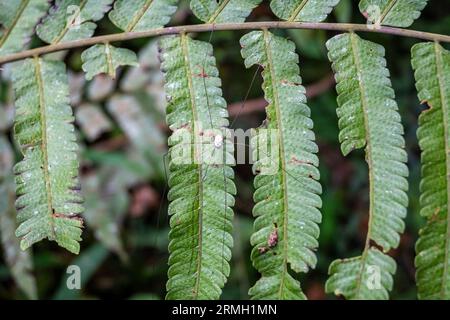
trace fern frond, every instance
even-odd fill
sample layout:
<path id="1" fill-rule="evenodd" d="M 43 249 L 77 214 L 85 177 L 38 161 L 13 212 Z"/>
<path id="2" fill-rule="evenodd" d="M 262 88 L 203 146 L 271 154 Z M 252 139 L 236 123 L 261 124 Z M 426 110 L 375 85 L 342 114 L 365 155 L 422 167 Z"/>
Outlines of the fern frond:
<path id="1" fill-rule="evenodd" d="M 410 27 L 416 19 L 420 17 L 422 11 L 427 4 L 427 0 L 361 0 L 359 4 L 360 12 L 366 17 L 368 21 L 375 24 L 399 27 Z"/>
<path id="2" fill-rule="evenodd" d="M 357 278 L 363 278 L 362 272 L 367 268 L 370 245 L 372 240 L 386 252 L 398 246 L 401 234 L 404 230 L 404 219 L 406 215 L 408 200 L 406 192 L 408 188 L 407 178 L 408 170 L 406 165 L 407 157 L 403 135 L 403 129 L 395 100 L 395 94 L 392 88 L 382 46 L 362 39 L 354 33 L 337 35 L 326 43 L 336 76 L 338 97 L 339 138 L 343 154 L 348 155 L 352 150 L 365 147 L 366 159 L 369 169 L 370 199 L 368 235 L 364 251 L 360 260 L 361 270 Z M 358 284 L 356 291 L 350 291 L 337 287 L 333 291 L 349 294 L 345 298 L 352 299 L 371 299 L 381 297 L 374 291 L 366 290 Z M 335 265 L 343 262 L 336 262 L 330 272 L 340 269 Z M 338 285 L 346 282 L 338 280 L 333 280 Z M 331 278 L 340 277 L 338 273 Z"/>
<path id="3" fill-rule="evenodd" d="M 117 0 L 114 4 L 114 9 L 109 14 L 109 18 L 117 27 L 126 32 L 137 32 L 151 30 L 149 29 L 161 28 L 169 22 L 172 14 L 176 12 L 178 0 Z"/>
<path id="4" fill-rule="evenodd" d="M 213 54 L 212 46 L 207 43 L 194 40 L 184 35 L 164 38 L 161 43 L 162 51 L 162 69 L 165 73 L 165 88 L 168 102 L 167 111 L 167 122 L 174 132 L 169 141 L 170 148 L 169 179 L 170 190 L 168 197 L 170 203 L 168 211 L 171 216 L 170 223 L 169 265 L 167 289 L 167 299 L 218 299 L 230 271 L 229 263 L 233 241 L 231 234 L 235 188 L 232 169 L 228 164 L 234 163 L 232 144 L 227 137 L 226 128 L 228 124 L 226 103 L 222 96 L 221 83 Z M 187 149 L 190 154 L 178 154 L 181 149 Z M 211 140 L 222 142 L 211 144 Z"/>
<path id="5" fill-rule="evenodd" d="M 333 9 L 339 2 L 341 0 L 324 0 L 320 1 L 310 0 L 271 0 L 270 6 L 275 15 L 281 19 L 288 21 L 311 22 L 320 22 L 326 19 Z"/>
<path id="6" fill-rule="evenodd" d="M 97 44 L 84 51 L 81 56 L 83 72 L 86 72 L 86 79 L 91 80 L 95 75 L 104 73 L 107 74 L 114 79 L 116 75 L 116 70 L 118 67 L 127 65 L 134 66 L 138 66 L 138 62 L 136 54 L 131 50 L 123 48 L 117 48 L 107 43 L 108 44 Z"/>
<path id="7" fill-rule="evenodd" d="M 37 35 L 44 41 L 53 44 L 69 41 L 90 38 L 94 33 L 97 25 L 93 22 L 100 20 L 111 7 L 113 0 L 57 0 L 55 4 L 50 10 L 49 14 L 44 19 L 37 27 Z"/>
<path id="8" fill-rule="evenodd" d="M 35 243 L 45 238 L 55 241 L 61 246 L 74 253 L 78 253 L 81 233 L 82 221 L 77 215 L 83 212 L 82 199 L 79 190 L 77 150 L 76 136 L 74 131 L 72 111 L 69 105 L 68 86 L 65 65 L 61 62 L 43 60 L 39 58 L 25 60 L 17 64 L 13 70 L 13 78 L 16 100 L 15 138 L 19 145 L 24 157 L 15 167 L 18 220 L 20 224 L 16 231 L 16 235 L 21 238 L 21 248 L 25 250 Z"/>
<path id="9" fill-rule="evenodd" d="M 191 0 L 190 5 L 192 11 L 199 19 L 206 23 L 226 23 L 233 22 L 237 23 L 244 22 L 253 9 L 260 4 L 262 0 L 221 0 L 217 1 L 205 0 Z"/>
<path id="10" fill-rule="evenodd" d="M 0 25 L 3 27 L 0 30 L 0 56 L 21 51 L 25 48 L 28 40 L 31 36 L 37 23 L 45 14 L 49 6 L 49 0 L 0 0 Z"/>
<path id="11" fill-rule="evenodd" d="M 254 31 L 241 38 L 242 54 L 247 68 L 257 64 L 263 67 L 265 98 L 269 103 L 266 109 L 267 117 L 264 128 L 259 129 L 252 141 L 252 146 L 256 146 L 254 153 L 255 157 L 255 169 L 261 172 L 255 179 L 254 185 L 256 189 L 254 197 L 256 204 L 252 212 L 256 218 L 251 242 L 254 247 L 252 251 L 252 260 L 255 267 L 263 276 L 249 292 L 255 299 L 305 299 L 299 283 L 289 272 L 289 268 L 296 272 L 307 272 L 310 268 L 314 268 L 317 260 L 314 251 L 318 248 L 319 224 L 321 220 L 321 214 L 319 210 L 321 206 L 318 164 L 317 147 L 309 108 L 306 104 L 305 89 L 301 84 L 302 79 L 299 75 L 298 57 L 295 51 L 295 45 L 290 41 L 274 35 L 267 31 Z M 267 140 L 267 131 L 274 134 L 276 142 L 271 139 Z M 268 171 L 263 173 L 265 166 L 269 166 Z M 276 243 L 271 242 L 275 236 L 277 239 Z M 272 154 L 268 154 L 263 150 L 270 150 Z"/>
<path id="12" fill-rule="evenodd" d="M 16 216 L 14 208 L 15 193 L 14 192 L 14 183 L 12 171 L 12 167 L 14 159 L 13 151 L 7 139 L 4 135 L 0 134 L 0 153 L 1 157 L 0 166 L 0 227 L 1 239 L 6 263 L 10 269 L 12 276 L 20 289 L 25 293 L 28 298 L 33 299 L 37 299 L 37 292 L 35 279 L 31 272 L 33 267 L 32 265 L 31 252 L 20 250 L 20 245 L 19 241 L 15 235 L 15 230 L 17 226 L 16 221 Z"/>
<path id="13" fill-rule="evenodd" d="M 450 210 L 448 205 L 450 190 L 450 157 L 449 153 L 450 135 L 449 131 L 450 111 L 450 52 L 437 43 L 421 43 L 414 46 L 412 50 L 412 66 L 415 71 L 416 85 L 420 102 L 428 104 L 429 108 L 419 116 L 419 128 L 417 132 L 420 147 L 422 151 L 422 180 L 420 185 L 421 193 L 420 201 L 421 205 L 421 215 L 427 218 L 427 224 L 420 232 L 420 236 L 416 246 L 417 255 L 415 261 L 417 272 L 418 295 L 420 299 L 450 299 Z"/>

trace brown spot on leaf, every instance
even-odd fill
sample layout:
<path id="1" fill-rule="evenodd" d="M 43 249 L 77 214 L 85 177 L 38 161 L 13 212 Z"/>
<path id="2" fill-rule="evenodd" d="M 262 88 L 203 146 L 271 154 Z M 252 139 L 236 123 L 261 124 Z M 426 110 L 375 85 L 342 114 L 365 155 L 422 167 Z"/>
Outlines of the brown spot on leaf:
<path id="1" fill-rule="evenodd" d="M 260 254 L 263 254 L 269 251 L 269 248 L 265 246 L 261 246 L 263 247 L 259 247 L 258 250 Z"/>
<path id="2" fill-rule="evenodd" d="M 290 160 L 289 162 L 290 164 L 301 165 L 307 164 L 312 165 L 312 163 L 308 161 L 304 161 L 299 159 L 293 155 Z"/>
<path id="3" fill-rule="evenodd" d="M 421 100 L 421 104 L 425 105 L 428 107 L 421 112 L 424 113 L 424 114 L 430 112 L 433 108 L 433 107 L 427 100 L 423 100 L 422 102 Z"/>
<path id="4" fill-rule="evenodd" d="M 281 83 L 284 85 L 295 86 L 301 86 L 301 83 L 289 81 L 285 79 L 284 79 L 282 81 L 281 79 Z"/>
<path id="5" fill-rule="evenodd" d="M 194 76 L 202 78 L 208 78 L 209 76 L 205 71 L 203 67 L 201 67 L 201 72 L 197 74 L 194 74 Z"/>
<path id="6" fill-rule="evenodd" d="M 52 217 L 55 218 L 60 218 L 72 220 L 76 220 L 80 222 L 81 224 L 82 227 L 84 223 L 84 220 L 79 216 L 75 214 L 63 214 L 54 212 L 54 209 L 52 209 L 53 211 Z"/>
<path id="7" fill-rule="evenodd" d="M 269 248 L 272 248 L 276 246 L 278 242 L 278 229 L 276 225 L 275 224 L 275 228 L 269 235 L 267 242 Z"/>

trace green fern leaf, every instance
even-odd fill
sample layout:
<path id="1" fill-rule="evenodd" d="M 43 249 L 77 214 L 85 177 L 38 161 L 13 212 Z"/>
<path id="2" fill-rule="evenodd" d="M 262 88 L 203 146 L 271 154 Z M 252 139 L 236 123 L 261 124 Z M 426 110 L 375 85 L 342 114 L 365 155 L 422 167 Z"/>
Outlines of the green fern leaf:
<path id="1" fill-rule="evenodd" d="M 83 63 L 82 67 L 86 74 L 86 79 L 91 80 L 95 75 L 104 73 L 107 74 L 114 79 L 116 75 L 116 69 L 121 66 L 127 65 L 134 66 L 138 66 L 138 62 L 136 54 L 131 50 L 123 48 L 117 48 L 109 44 L 97 44 L 84 51 L 81 56 L 81 59 Z"/>
<path id="2" fill-rule="evenodd" d="M 218 299 L 230 271 L 229 263 L 233 241 L 231 234 L 235 188 L 233 181 L 234 172 L 228 164 L 234 164 L 232 144 L 227 137 L 226 128 L 228 124 L 226 103 L 222 96 L 221 85 L 211 44 L 194 40 L 184 35 L 164 38 L 161 44 L 162 50 L 162 68 L 165 73 L 165 89 L 168 101 L 167 112 L 167 122 L 174 132 L 169 141 L 170 148 L 169 179 L 170 190 L 168 197 L 170 203 L 168 211 L 171 216 L 170 224 L 169 265 L 167 289 L 167 299 Z M 190 152 L 189 156 L 180 153 L 184 148 Z M 220 140 L 220 144 L 210 142 Z"/>
<path id="3" fill-rule="evenodd" d="M 422 154 L 422 166 L 421 197 L 421 215 L 427 218 L 427 224 L 421 231 L 416 247 L 417 254 L 416 258 L 418 293 L 419 299 L 450 299 L 450 214 L 448 205 L 450 188 L 449 174 L 450 166 L 449 144 L 450 140 L 449 129 L 450 91 L 450 52 L 437 43 L 421 43 L 414 46 L 412 50 L 412 65 L 415 71 L 416 84 L 420 101 L 428 104 L 430 108 L 421 114 L 419 120 L 419 128 L 417 133 Z"/>
<path id="4" fill-rule="evenodd" d="M 28 40 L 31 36 L 37 23 L 45 14 L 49 6 L 49 0 L 0 0 L 0 24 L 3 28 L 0 31 L 0 56 L 21 51 L 25 48 Z"/>
<path id="5" fill-rule="evenodd" d="M 109 14 L 109 18 L 117 27 L 126 32 L 134 32 L 145 31 L 157 28 L 160 28 L 167 24 L 170 20 L 171 15 L 176 11 L 178 0 L 117 0 L 114 4 L 114 9 Z"/>
<path id="6" fill-rule="evenodd" d="M 17 226 L 14 205 L 15 196 L 14 189 L 14 181 L 12 173 L 12 167 L 14 158 L 13 151 L 6 137 L 0 133 L 0 153 L 1 157 L 0 164 L 0 227 L 1 239 L 6 263 L 10 269 L 12 276 L 19 287 L 26 295 L 29 299 L 37 299 L 37 292 L 35 279 L 31 272 L 33 267 L 32 265 L 31 252 L 27 251 L 21 251 L 19 241 L 15 235 L 15 230 Z"/>
<path id="7" fill-rule="evenodd" d="M 19 145 L 25 158 L 15 166 L 18 221 L 20 224 L 16 231 L 16 235 L 21 238 L 21 248 L 25 250 L 35 243 L 45 238 L 55 241 L 61 246 L 74 253 L 78 253 L 81 233 L 82 221 L 77 215 L 83 212 L 82 199 L 79 190 L 77 150 L 76 138 L 74 130 L 72 111 L 69 105 L 68 86 L 65 66 L 62 62 L 48 61 L 37 58 L 24 60 L 14 67 L 13 78 L 16 100 L 15 138 Z"/>
<path id="8" fill-rule="evenodd" d="M 340 295 L 354 299 L 364 299 L 385 300 L 389 298 L 389 292 L 393 286 L 393 275 L 396 271 L 396 264 L 394 259 L 374 248 L 368 248 L 363 256 L 340 260 L 336 260 L 330 265 L 329 270 L 331 276 L 326 283 L 326 292 L 334 292 L 335 295 Z"/>
<path id="9" fill-rule="evenodd" d="M 262 0 L 221 0 L 217 1 L 205 0 L 191 0 L 190 5 L 193 12 L 199 19 L 206 23 L 226 23 L 233 22 L 237 23 L 244 22 L 253 9 L 260 4 Z"/>
<path id="10" fill-rule="evenodd" d="M 310 0 L 272 0 L 270 6 L 275 15 L 281 19 L 288 21 L 311 22 L 320 22 L 326 19 L 326 18 L 337 4 L 338 4 L 340 0 L 324 0 L 320 1 Z"/>
<path id="11" fill-rule="evenodd" d="M 321 220 L 320 208 L 321 204 L 317 151 L 318 147 L 314 141 L 313 124 L 310 118 L 310 110 L 306 104 L 305 89 L 301 84 L 302 79 L 299 75 L 298 59 L 294 43 L 265 31 L 254 31 L 241 38 L 242 54 L 247 68 L 257 64 L 263 66 L 264 90 L 266 99 L 269 103 L 266 109 L 267 115 L 264 128 L 260 129 L 252 140 L 252 144 L 255 148 L 255 169 L 261 172 L 254 180 L 256 191 L 254 197 L 256 204 L 252 212 L 256 218 L 251 242 L 254 247 L 252 251 L 252 260 L 255 267 L 263 275 L 254 287 L 250 289 L 249 294 L 258 299 L 304 299 L 305 295 L 301 292 L 300 285 L 289 272 L 289 268 L 296 272 L 307 272 L 310 268 L 314 268 L 317 260 L 314 251 L 318 248 L 319 224 Z M 275 135 L 276 141 L 269 140 L 270 150 L 276 150 L 275 155 L 265 153 L 268 132 Z M 270 237 L 277 237 L 277 244 L 270 243 Z"/>
<path id="12" fill-rule="evenodd" d="M 69 41 L 89 38 L 93 35 L 96 28 L 94 21 L 100 20 L 109 9 L 114 0 L 58 0 L 51 9 L 48 15 L 37 28 L 37 35 L 44 41 L 53 44 Z"/>
<path id="13" fill-rule="evenodd" d="M 392 88 L 384 56 L 384 48 L 372 42 L 364 40 L 355 34 L 351 33 L 336 36 L 327 42 L 329 57 L 332 62 L 336 75 L 339 108 L 337 109 L 340 131 L 339 137 L 343 154 L 348 155 L 352 150 L 365 147 L 367 161 L 369 168 L 370 198 L 369 221 L 369 229 L 365 248 L 361 257 L 355 258 L 360 260 L 361 271 L 357 278 L 361 280 L 363 271 L 369 264 L 368 258 L 371 240 L 378 244 L 386 252 L 398 246 L 401 234 L 404 230 L 404 219 L 406 215 L 408 200 L 406 192 L 408 188 L 407 178 L 408 170 L 406 165 L 407 157 L 403 135 L 403 129 L 395 100 L 395 94 Z M 328 285 L 336 292 L 347 293 L 346 299 L 369 299 L 381 297 L 373 291 L 368 291 L 357 284 L 358 290 L 354 291 Z M 345 284 L 344 280 L 335 278 L 341 275 L 337 273 L 332 275 L 333 282 L 337 284 Z M 336 262 L 330 273 L 341 268 L 335 265 L 346 262 Z"/>
<path id="14" fill-rule="evenodd" d="M 367 18 L 369 22 L 377 24 L 398 27 L 410 27 L 416 19 L 420 17 L 422 11 L 427 4 L 427 0 L 361 0 L 359 4 L 360 12 Z"/>

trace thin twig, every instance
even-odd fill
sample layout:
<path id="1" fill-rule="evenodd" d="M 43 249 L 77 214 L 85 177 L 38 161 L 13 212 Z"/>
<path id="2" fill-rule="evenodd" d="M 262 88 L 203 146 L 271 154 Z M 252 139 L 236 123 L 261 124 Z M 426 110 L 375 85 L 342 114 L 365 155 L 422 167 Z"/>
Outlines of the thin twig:
<path id="1" fill-rule="evenodd" d="M 354 31 L 381 33 L 408 37 L 431 41 L 445 42 L 450 43 L 450 36 L 406 29 L 387 27 L 377 27 L 373 25 L 359 24 L 335 23 L 317 23 L 295 22 L 273 21 L 267 21 L 265 22 L 227 23 L 215 24 L 204 24 L 180 26 L 155 29 L 143 32 L 127 32 L 101 36 L 85 39 L 55 44 L 24 51 L 0 57 L 0 65 L 30 57 L 37 56 L 58 51 L 88 46 L 100 43 L 108 43 L 150 37 L 165 35 L 196 32 L 209 32 L 213 30 L 217 31 L 232 30 L 280 29 L 308 29 L 325 30 L 345 32 Z"/>
<path id="2" fill-rule="evenodd" d="M 256 99 L 245 100 L 247 101 L 236 102 L 228 105 L 229 116 L 233 117 L 239 115 L 250 114 L 255 112 L 259 112 L 264 111 L 264 109 L 267 105 L 267 101 L 263 98 L 254 98 Z M 319 96 L 323 93 L 329 90 L 335 84 L 334 75 L 330 74 L 317 82 L 310 85 L 306 87 L 306 97 L 309 99 Z M 243 108 L 244 103 L 245 107 Z"/>

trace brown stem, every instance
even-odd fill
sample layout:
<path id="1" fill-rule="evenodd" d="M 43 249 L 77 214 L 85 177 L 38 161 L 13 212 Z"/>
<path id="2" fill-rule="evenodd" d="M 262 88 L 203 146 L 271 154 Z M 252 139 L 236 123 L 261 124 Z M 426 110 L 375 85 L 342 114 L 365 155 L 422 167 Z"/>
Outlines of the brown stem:
<path id="1" fill-rule="evenodd" d="M 215 24 L 208 24 L 190 25 L 155 29 L 143 32 L 126 32 L 67 42 L 50 45 L 20 52 L 0 57 L 0 65 L 30 57 L 37 56 L 53 52 L 75 48 L 88 46 L 100 43 L 106 43 L 136 39 L 156 36 L 195 32 L 205 32 L 229 30 L 245 30 L 268 29 L 310 29 L 338 31 L 343 32 L 356 31 L 381 33 L 415 38 L 430 41 L 446 42 L 450 43 L 450 36 L 405 29 L 388 27 L 375 27 L 374 25 L 358 24 L 336 23 L 317 23 L 295 22 L 273 21 L 268 21 L 264 22 L 227 23 Z"/>
<path id="2" fill-rule="evenodd" d="M 267 105 L 267 101 L 263 98 L 258 98 L 245 101 L 237 102 L 228 105 L 229 116 L 234 117 L 239 115 L 250 114 L 256 112 L 264 111 L 264 109 Z M 329 90 L 335 84 L 334 75 L 330 74 L 317 82 L 310 85 L 306 87 L 306 95 L 308 99 L 316 97 Z"/>

